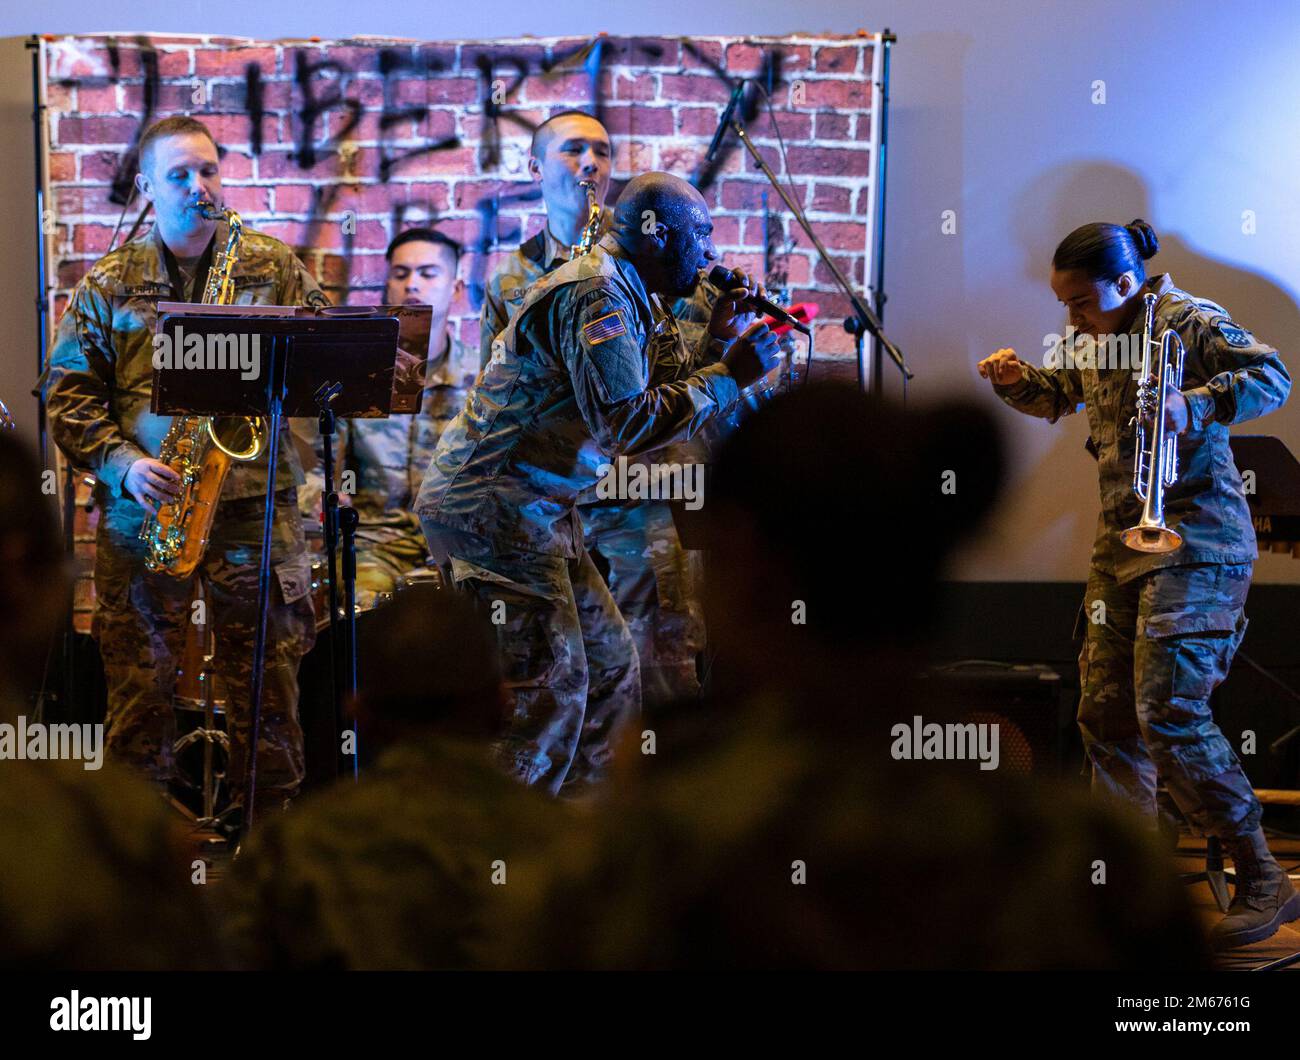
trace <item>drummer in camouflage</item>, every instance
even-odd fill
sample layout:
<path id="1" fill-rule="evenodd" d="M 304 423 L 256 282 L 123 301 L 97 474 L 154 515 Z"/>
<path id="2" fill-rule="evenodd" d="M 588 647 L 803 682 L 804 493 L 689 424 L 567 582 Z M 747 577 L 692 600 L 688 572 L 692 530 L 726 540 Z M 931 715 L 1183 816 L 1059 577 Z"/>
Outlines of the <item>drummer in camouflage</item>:
<path id="1" fill-rule="evenodd" d="M 444 429 L 463 407 L 478 371 L 477 354 L 454 336 L 448 326 L 449 308 L 464 290 L 458 275 L 461 245 L 441 232 L 424 227 L 402 231 L 389 245 L 385 305 L 431 306 L 430 338 L 427 359 L 419 360 L 402 352 L 400 367 L 420 390 L 419 413 L 395 413 L 385 418 L 341 420 L 336 423 L 336 486 L 341 485 L 340 503 L 352 505 L 358 511 L 356 585 L 358 606 L 368 607 L 381 595 L 405 586 L 413 573 L 427 569 L 428 550 L 413 505 L 425 469 Z M 324 475 L 318 464 L 307 471 L 307 487 L 301 491 L 304 514 L 318 514 Z M 315 454 L 319 452 L 320 438 L 316 422 L 301 419 L 295 426 L 295 435 Z"/>
<path id="2" fill-rule="evenodd" d="M 667 173 L 647 173 L 632 179 L 617 202 L 613 229 L 587 255 L 563 265 L 534 284 L 500 336 L 462 414 L 447 428 L 430 465 L 416 505 L 434 557 L 447 565 L 457 585 L 474 594 L 496 625 L 512 704 L 501 750 L 510 769 L 526 783 L 577 795 L 603 778 L 614 742 L 640 712 L 639 665 L 627 626 L 585 549 L 575 501 L 597 478 L 598 457 L 636 456 L 691 437 L 734 405 L 741 389 L 775 367 L 777 340 L 763 323 L 739 332 L 743 301 L 758 290 L 750 281 L 718 298 L 707 329 L 713 362 L 670 382 L 657 382 L 654 366 L 691 357 L 667 304 L 695 292 L 700 271 L 716 259 L 708 208 L 696 189 Z"/>
<path id="3" fill-rule="evenodd" d="M 76 287 L 57 330 L 44 383 L 53 437 L 73 465 L 94 472 L 99 516 L 95 570 L 96 607 L 93 628 L 102 656 L 108 689 L 107 751 L 164 786 L 173 770 L 173 693 L 194 591 L 193 580 L 145 571 L 145 546 L 138 536 L 147 513 L 178 494 L 178 475 L 156 457 L 171 418 L 150 414 L 154 334 L 159 301 L 200 301 L 214 244 L 225 246 L 226 225 L 206 218 L 204 204 L 221 204 L 219 149 L 207 127 L 190 117 L 172 117 L 153 124 L 140 139 L 137 187 L 156 212 L 154 228 L 101 258 Z M 297 792 L 303 773 L 302 735 L 297 712 L 299 660 L 315 641 L 309 568 L 297 506 L 297 488 L 304 476 L 286 429 L 279 443 L 266 666 L 257 769 L 259 806 L 272 808 Z M 253 461 L 233 463 L 223 488 L 208 547 L 196 576 L 203 578 L 216 636 L 216 668 L 226 684 L 232 739 L 230 777 L 244 777 L 250 721 L 252 661 L 267 464 L 265 453 Z M 236 305 L 326 305 L 319 286 L 286 244 L 245 228 L 233 277 Z"/>

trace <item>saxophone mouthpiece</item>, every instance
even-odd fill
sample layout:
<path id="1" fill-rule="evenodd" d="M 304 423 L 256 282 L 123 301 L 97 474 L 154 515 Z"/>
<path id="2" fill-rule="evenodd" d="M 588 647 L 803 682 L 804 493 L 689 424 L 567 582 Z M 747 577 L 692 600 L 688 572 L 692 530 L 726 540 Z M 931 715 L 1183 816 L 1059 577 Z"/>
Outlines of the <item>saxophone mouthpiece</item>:
<path id="1" fill-rule="evenodd" d="M 224 216 L 224 211 L 211 202 L 204 200 L 195 204 L 196 208 L 206 219 L 213 220 L 221 220 Z"/>

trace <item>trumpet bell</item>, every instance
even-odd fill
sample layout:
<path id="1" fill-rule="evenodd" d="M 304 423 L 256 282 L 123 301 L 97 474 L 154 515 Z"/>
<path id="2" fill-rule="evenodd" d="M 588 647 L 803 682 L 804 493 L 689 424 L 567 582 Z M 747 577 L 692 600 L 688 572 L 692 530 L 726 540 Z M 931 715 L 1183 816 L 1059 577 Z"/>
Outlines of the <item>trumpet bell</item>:
<path id="1" fill-rule="evenodd" d="M 1168 527 L 1156 525 L 1139 524 L 1121 532 L 1120 537 L 1124 545 L 1133 550 L 1146 553 L 1165 553 L 1174 551 L 1181 547 L 1183 540 L 1180 534 Z"/>

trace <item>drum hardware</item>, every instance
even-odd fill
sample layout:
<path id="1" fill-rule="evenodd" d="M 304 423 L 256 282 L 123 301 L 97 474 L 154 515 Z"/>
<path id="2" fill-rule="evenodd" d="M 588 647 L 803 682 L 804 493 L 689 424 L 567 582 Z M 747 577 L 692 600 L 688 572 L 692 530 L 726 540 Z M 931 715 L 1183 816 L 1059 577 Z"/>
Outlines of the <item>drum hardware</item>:
<path id="1" fill-rule="evenodd" d="M 179 712 L 202 710 L 202 721 L 197 727 L 179 737 L 172 746 L 177 758 L 194 743 L 201 743 L 203 764 L 200 786 L 203 813 L 196 820 L 197 825 L 207 827 L 215 825 L 218 819 L 216 808 L 221 786 L 226 777 L 225 770 L 217 768 L 216 749 L 220 748 L 224 761 L 228 763 L 230 747 L 228 732 L 217 727 L 218 714 L 228 719 L 225 700 L 216 698 L 215 639 L 210 617 L 205 622 L 189 624 L 186 649 L 176 673 L 177 681 L 173 708 Z M 197 583 L 196 598 L 206 602 L 201 583 Z"/>

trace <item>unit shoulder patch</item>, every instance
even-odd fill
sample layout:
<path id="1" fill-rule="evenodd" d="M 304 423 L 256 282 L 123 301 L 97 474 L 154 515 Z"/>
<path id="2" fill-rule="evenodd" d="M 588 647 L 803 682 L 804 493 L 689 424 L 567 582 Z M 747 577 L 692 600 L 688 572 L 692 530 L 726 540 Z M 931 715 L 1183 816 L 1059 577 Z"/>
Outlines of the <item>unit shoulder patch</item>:
<path id="1" fill-rule="evenodd" d="M 1224 320 L 1217 323 L 1215 327 L 1229 345 L 1240 348 L 1251 346 L 1253 339 L 1249 332 L 1229 320 Z"/>

